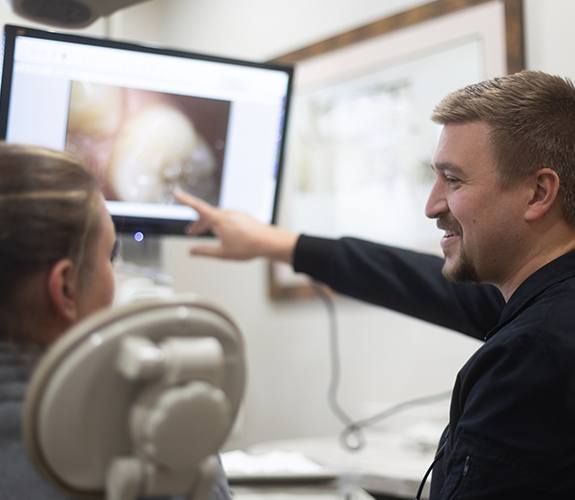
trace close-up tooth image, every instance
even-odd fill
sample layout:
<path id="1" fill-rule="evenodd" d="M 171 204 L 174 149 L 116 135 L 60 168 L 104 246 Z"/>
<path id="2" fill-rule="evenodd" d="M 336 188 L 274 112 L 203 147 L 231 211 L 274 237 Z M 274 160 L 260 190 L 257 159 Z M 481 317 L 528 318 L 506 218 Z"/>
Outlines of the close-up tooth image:
<path id="1" fill-rule="evenodd" d="M 125 201 L 153 203 L 165 203 L 173 200 L 171 193 L 175 187 L 212 199 L 217 190 L 217 180 L 214 155 L 189 119 L 178 109 L 167 104 L 153 104 L 133 114 L 123 125 L 117 136 L 113 147 L 108 170 L 108 181 L 117 198 Z"/>
<path id="2" fill-rule="evenodd" d="M 207 99 L 74 81 L 71 85 L 66 148 L 81 157 L 100 182 L 107 199 L 139 203 L 174 204 L 172 193 L 175 187 L 216 204 L 219 198 L 230 104 L 223 100 Z"/>
<path id="3" fill-rule="evenodd" d="M 87 134 L 104 136 L 115 133 L 120 123 L 123 108 L 123 90 L 117 87 L 86 82 L 75 81 L 71 86 L 70 105 L 68 119 L 68 125 L 69 129 Z"/>

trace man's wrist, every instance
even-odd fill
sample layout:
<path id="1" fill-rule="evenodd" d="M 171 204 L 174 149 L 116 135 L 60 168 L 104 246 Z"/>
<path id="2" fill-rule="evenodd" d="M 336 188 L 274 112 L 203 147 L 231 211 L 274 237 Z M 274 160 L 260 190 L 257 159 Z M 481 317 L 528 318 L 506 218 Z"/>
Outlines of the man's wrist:
<path id="1" fill-rule="evenodd" d="M 299 235 L 298 234 L 283 228 L 277 227 L 269 227 L 272 232 L 265 248 L 264 256 L 273 260 L 291 264 L 293 260 L 293 255 Z"/>

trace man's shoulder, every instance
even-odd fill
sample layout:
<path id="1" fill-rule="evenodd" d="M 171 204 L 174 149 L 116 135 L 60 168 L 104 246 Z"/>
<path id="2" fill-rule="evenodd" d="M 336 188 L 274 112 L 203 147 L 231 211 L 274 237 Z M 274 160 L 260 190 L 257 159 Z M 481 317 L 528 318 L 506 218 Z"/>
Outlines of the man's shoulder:
<path id="1" fill-rule="evenodd" d="M 552 285 L 539 296 L 534 298 L 532 305 L 526 311 L 526 315 L 531 315 L 539 320 L 539 324 L 542 329 L 546 329 L 550 326 L 555 328 L 563 326 L 572 331 L 575 317 L 575 277 L 571 277 Z"/>
<path id="2" fill-rule="evenodd" d="M 503 328 L 499 340 L 504 343 L 525 342 L 532 342 L 539 345 L 543 344 L 550 348 L 558 346 L 562 349 L 567 348 L 575 354 L 575 278 L 570 278 L 555 284 L 533 298 L 530 302 L 510 323 Z"/>

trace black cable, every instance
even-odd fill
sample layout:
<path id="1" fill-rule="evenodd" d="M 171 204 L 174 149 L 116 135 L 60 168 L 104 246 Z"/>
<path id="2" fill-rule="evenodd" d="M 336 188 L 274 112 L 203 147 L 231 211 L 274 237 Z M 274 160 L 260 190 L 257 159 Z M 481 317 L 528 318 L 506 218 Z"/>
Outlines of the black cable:
<path id="1" fill-rule="evenodd" d="M 420 483 L 414 500 L 421 500 L 421 496 L 423 493 L 424 488 L 428 478 L 432 471 L 435 465 L 441 457 L 439 454 L 438 454 L 428 468 L 425 473 Z"/>
<path id="2" fill-rule="evenodd" d="M 416 495 L 414 500 L 420 500 L 423 493 L 424 488 L 428 478 L 436 464 L 443 455 L 447 442 L 449 435 L 449 430 L 448 428 L 443 439 L 443 443 L 436 453 L 434 459 L 428 468 L 420 482 Z"/>
<path id="3" fill-rule="evenodd" d="M 373 425 L 397 413 L 412 407 L 431 403 L 448 398 L 452 391 L 445 391 L 437 394 L 425 396 L 402 402 L 366 418 L 355 420 L 345 411 L 338 401 L 338 393 L 341 376 L 341 365 L 339 351 L 339 336 L 335 304 L 333 300 L 319 283 L 313 281 L 313 288 L 326 307 L 329 322 L 330 356 L 332 368 L 328 391 L 328 403 L 334 414 L 345 426 L 340 435 L 340 441 L 343 447 L 351 451 L 357 451 L 363 448 L 366 443 L 362 430 Z"/>

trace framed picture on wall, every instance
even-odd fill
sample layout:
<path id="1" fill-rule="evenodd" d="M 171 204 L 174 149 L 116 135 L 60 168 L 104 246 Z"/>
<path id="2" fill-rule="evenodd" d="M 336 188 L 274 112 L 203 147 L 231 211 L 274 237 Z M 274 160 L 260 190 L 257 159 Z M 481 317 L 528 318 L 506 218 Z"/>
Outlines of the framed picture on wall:
<path id="1" fill-rule="evenodd" d="M 440 130 L 430 119 L 434 106 L 448 93 L 471 83 L 523 69 L 522 0 L 438 0 L 371 23 L 276 58 L 272 62 L 295 65 L 295 81 L 289 129 L 279 216 L 279 224 L 298 232 L 330 237 L 355 236 L 423 251 L 438 252 L 440 238 L 434 222 L 424 218 L 424 205 L 432 184 L 431 158 Z M 312 296 L 313 292 L 306 278 L 295 274 L 289 266 L 272 263 L 269 272 L 271 298 L 278 299 Z"/>

